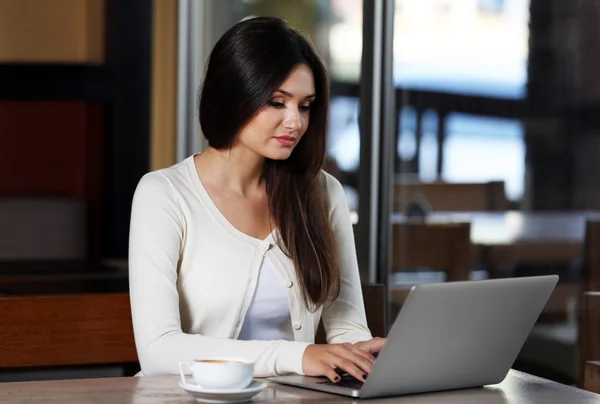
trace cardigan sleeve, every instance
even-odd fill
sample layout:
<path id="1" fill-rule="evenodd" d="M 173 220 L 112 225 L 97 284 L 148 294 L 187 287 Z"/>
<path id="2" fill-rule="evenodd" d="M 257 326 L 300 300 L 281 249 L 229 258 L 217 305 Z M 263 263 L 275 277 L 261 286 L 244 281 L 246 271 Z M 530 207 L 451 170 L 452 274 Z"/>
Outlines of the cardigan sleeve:
<path id="1" fill-rule="evenodd" d="M 343 188 L 339 181 L 332 176 L 326 173 L 326 182 L 330 198 L 331 207 L 330 218 L 332 226 L 337 242 L 340 256 L 341 274 L 340 293 L 338 298 L 329 305 L 324 306 L 322 314 L 323 323 L 326 333 L 328 343 L 342 343 L 347 342 L 354 343 L 371 339 L 372 336 L 367 324 L 354 240 L 350 214 Z"/>
<path id="2" fill-rule="evenodd" d="M 181 327 L 177 283 L 178 267 L 186 225 L 174 187 L 169 179 L 159 171 L 145 175 L 140 181 L 133 197 L 129 241 L 129 280 L 132 320 L 138 357 L 143 375 L 178 374 L 178 362 L 190 361 L 196 358 L 222 356 L 247 358 L 255 361 L 255 377 L 264 377 L 288 373 L 302 374 L 302 356 L 309 343 L 290 341 L 243 341 L 184 333 Z"/>

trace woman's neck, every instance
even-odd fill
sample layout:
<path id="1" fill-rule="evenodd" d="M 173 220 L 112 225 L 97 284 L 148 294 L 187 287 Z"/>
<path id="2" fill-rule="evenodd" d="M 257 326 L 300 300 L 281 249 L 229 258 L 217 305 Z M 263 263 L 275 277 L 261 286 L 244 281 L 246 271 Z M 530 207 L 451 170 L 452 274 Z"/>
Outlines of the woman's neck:
<path id="1" fill-rule="evenodd" d="M 211 183 L 228 189 L 244 196 L 254 193 L 258 189 L 264 186 L 263 172 L 264 164 L 264 158 L 249 150 L 242 150 L 235 148 L 220 150 L 209 147 L 203 152 L 197 156 L 197 160 L 200 164 L 202 171 L 209 176 Z"/>

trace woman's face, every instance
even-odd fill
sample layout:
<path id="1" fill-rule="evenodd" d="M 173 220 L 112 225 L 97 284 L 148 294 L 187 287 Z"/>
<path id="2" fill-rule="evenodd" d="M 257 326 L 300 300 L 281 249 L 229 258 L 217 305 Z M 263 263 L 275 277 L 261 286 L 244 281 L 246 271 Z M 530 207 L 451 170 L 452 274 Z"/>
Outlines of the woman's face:
<path id="1" fill-rule="evenodd" d="M 274 160 L 283 160 L 288 158 L 308 128 L 310 116 L 310 106 L 315 98 L 315 88 L 313 75 L 311 70 L 305 63 L 295 67 L 276 92 L 272 96 L 268 104 L 257 113 L 242 129 L 236 139 L 237 146 L 242 146 L 263 157 Z"/>

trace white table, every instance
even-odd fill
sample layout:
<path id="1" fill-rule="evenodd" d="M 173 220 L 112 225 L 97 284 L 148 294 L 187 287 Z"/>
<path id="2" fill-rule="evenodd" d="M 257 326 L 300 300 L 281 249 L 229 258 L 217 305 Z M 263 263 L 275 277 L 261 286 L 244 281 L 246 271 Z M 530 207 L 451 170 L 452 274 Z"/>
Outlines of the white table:
<path id="1" fill-rule="evenodd" d="M 163 376 L 161 377 L 141 377 L 30 382 L 8 383 L 0 383 L 0 403 L 23 404 L 46 404 L 50 403 L 73 404 L 93 403 L 98 404 L 190 404 L 194 402 L 191 396 L 178 386 L 178 376 Z M 368 403 L 462 404 L 467 403 L 496 404 L 510 403 L 523 404 L 536 403 L 555 404 L 600 404 L 600 395 L 550 381 L 516 371 L 511 371 L 501 384 L 482 388 L 377 399 L 369 399 Z M 252 403 L 351 403 L 368 402 L 350 398 L 270 383 L 268 387 L 253 399 Z"/>

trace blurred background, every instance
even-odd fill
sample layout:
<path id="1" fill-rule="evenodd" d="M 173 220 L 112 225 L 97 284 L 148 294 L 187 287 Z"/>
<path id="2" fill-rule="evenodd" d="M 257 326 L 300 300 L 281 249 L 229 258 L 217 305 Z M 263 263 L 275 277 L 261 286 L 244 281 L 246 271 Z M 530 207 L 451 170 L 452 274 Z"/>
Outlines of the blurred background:
<path id="1" fill-rule="evenodd" d="M 387 325 L 394 319 L 410 286 L 418 283 L 554 274 L 562 277 L 514 367 L 564 383 L 581 385 L 582 363 L 600 352 L 600 337 L 585 339 L 581 332 L 598 332 L 598 324 L 585 325 L 581 318 L 588 318 L 581 304 L 583 293 L 598 287 L 600 239 L 591 229 L 600 218 L 600 178 L 596 162 L 600 155 L 600 0 L 591 0 L 67 0 L 0 0 L 0 293 L 2 300 L 32 296 L 127 293 L 127 256 L 130 207 L 135 186 L 144 173 L 171 165 L 206 147 L 197 120 L 197 96 L 210 50 L 221 34 L 238 21 L 253 16 L 281 16 L 310 37 L 328 67 L 331 79 L 331 102 L 327 169 L 343 183 L 353 218 L 362 282 L 385 285 Z M 0 381 L 123 374 L 120 366 L 34 367 L 0 362 Z M 598 319 L 598 301 L 586 308 Z"/>

